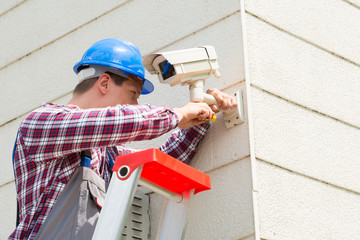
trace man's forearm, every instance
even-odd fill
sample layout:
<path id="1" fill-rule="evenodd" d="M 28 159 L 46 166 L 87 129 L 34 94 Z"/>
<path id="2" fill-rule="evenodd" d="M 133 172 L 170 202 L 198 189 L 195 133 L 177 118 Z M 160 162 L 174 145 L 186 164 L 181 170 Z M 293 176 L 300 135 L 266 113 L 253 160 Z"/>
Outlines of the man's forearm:
<path id="1" fill-rule="evenodd" d="M 39 161 L 63 156 L 70 153 L 79 152 L 86 149 L 109 146 L 113 146 L 128 142 L 151 139 L 159 136 L 175 128 L 178 123 L 177 115 L 169 108 L 144 105 L 127 105 L 119 106 L 101 109 L 69 109 L 62 107 L 57 108 L 51 107 L 44 107 L 37 110 L 30 114 L 23 122 L 20 128 L 21 137 L 27 154 L 31 156 L 33 161 Z"/>

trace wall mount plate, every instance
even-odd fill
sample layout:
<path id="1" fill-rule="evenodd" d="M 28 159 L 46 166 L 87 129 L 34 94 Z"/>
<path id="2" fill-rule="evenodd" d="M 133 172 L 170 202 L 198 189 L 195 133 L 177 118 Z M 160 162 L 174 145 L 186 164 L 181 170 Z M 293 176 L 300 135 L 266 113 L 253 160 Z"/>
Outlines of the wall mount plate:
<path id="1" fill-rule="evenodd" d="M 235 98 L 237 103 L 238 103 L 236 108 L 229 110 L 223 112 L 223 119 L 225 123 L 225 125 L 227 129 L 232 128 L 236 125 L 239 125 L 243 123 L 244 121 L 244 108 L 243 95 L 243 91 L 241 90 L 237 90 L 233 95 Z"/>

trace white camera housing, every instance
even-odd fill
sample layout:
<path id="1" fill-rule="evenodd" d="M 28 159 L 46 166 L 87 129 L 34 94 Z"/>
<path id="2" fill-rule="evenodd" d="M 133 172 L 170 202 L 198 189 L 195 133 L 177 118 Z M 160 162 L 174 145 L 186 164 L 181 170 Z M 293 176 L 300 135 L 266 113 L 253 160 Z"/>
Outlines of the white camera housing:
<path id="1" fill-rule="evenodd" d="M 201 47 L 172 51 L 150 54 L 143 57 L 143 66 L 152 74 L 157 74 L 160 82 L 170 84 L 171 86 L 188 84 L 193 81 L 204 80 L 213 75 L 217 78 L 220 78 L 219 66 L 217 62 L 217 56 L 213 46 L 201 46 Z"/>

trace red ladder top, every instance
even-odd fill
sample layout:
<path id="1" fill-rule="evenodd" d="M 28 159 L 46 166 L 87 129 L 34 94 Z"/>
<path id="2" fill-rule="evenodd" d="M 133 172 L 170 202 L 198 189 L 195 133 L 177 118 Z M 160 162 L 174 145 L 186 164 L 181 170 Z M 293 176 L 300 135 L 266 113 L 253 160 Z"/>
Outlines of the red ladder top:
<path id="1" fill-rule="evenodd" d="M 131 154 L 123 155 L 117 157 L 114 165 L 113 170 L 117 174 L 119 169 L 124 166 L 128 166 L 130 170 L 130 174 L 128 174 L 126 178 L 120 180 L 126 180 L 137 167 L 143 165 L 143 169 L 141 174 L 141 178 L 174 193 L 179 193 L 195 189 L 195 194 L 199 192 L 211 189 L 210 177 L 198 170 L 190 166 L 183 163 L 158 149 L 155 148 L 137 152 Z"/>

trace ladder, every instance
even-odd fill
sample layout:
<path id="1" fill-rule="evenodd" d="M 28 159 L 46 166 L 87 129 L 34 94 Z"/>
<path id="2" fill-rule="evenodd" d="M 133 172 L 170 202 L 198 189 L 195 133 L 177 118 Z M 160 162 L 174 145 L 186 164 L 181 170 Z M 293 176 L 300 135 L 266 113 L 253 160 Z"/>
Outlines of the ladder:
<path id="1" fill-rule="evenodd" d="M 210 177 L 207 175 L 154 148 L 126 155 L 118 156 L 112 169 L 113 173 L 104 204 L 92 239 L 97 240 L 108 239 L 106 240 L 120 239 L 124 228 L 129 211 L 137 186 L 140 185 L 160 194 L 166 198 L 161 217 L 156 239 L 161 240 L 177 240 L 184 239 L 187 220 L 187 214 L 190 201 L 194 194 L 211 189 Z"/>

